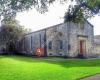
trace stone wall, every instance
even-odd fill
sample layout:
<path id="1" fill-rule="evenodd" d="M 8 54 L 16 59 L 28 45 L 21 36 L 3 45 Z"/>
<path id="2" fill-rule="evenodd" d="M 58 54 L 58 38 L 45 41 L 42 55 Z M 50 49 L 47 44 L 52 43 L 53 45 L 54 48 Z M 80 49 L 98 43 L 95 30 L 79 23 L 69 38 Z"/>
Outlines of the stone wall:
<path id="1" fill-rule="evenodd" d="M 67 30 L 67 25 L 65 24 L 61 24 L 54 26 L 46 29 L 46 33 L 47 43 L 48 48 L 47 46 L 47 52 L 48 56 L 66 56 L 68 52 L 68 41 L 67 43 L 68 39 L 67 35 L 68 37 Z M 50 40 L 52 43 L 52 49 L 49 49 L 49 44 Z M 62 42 L 62 49 L 60 49 L 60 44 L 61 46 L 60 42 Z"/>
<path id="2" fill-rule="evenodd" d="M 80 46 L 79 41 L 81 40 L 85 41 L 86 45 L 85 44 L 86 52 L 83 54 L 88 57 L 93 55 L 93 50 L 92 52 L 93 48 L 93 41 L 94 37 L 93 32 L 93 26 L 92 26 L 87 22 L 84 23 L 86 24 L 79 24 L 71 23 L 67 24 L 69 25 L 69 29 L 70 33 L 69 31 L 70 38 L 69 41 L 70 47 L 71 47 L 69 52 L 71 57 L 77 56 L 79 53 L 79 44 Z"/>
<path id="3" fill-rule="evenodd" d="M 96 35 L 95 37 L 94 35 L 94 53 L 98 56 L 100 57 L 100 35 Z"/>
<path id="4" fill-rule="evenodd" d="M 33 32 L 29 34 L 25 35 L 25 36 L 22 42 L 23 43 L 22 46 L 22 51 L 26 54 L 32 55 L 36 55 L 35 50 L 35 49 L 40 48 L 44 48 L 45 44 L 46 45 L 44 41 L 45 35 L 45 30 L 40 30 L 42 31 L 34 32 Z"/>
<path id="5" fill-rule="evenodd" d="M 82 39 L 85 43 L 85 46 L 84 44 L 86 51 L 85 49 L 84 55 L 85 57 L 89 57 L 94 55 L 93 51 L 94 47 L 93 48 L 94 39 L 93 26 L 86 21 L 84 24 L 80 24 L 80 23 L 78 24 L 70 22 L 64 23 L 49 27 L 45 29 L 41 30 L 25 35 L 25 36 L 22 42 L 23 43 L 22 46 L 22 51 L 25 51 L 26 55 L 27 54 L 35 55 L 34 50 L 37 48 L 44 48 L 45 52 L 43 53 L 46 54 L 48 56 L 63 56 L 76 57 L 80 52 L 79 47 L 80 43 L 79 43 Z"/>

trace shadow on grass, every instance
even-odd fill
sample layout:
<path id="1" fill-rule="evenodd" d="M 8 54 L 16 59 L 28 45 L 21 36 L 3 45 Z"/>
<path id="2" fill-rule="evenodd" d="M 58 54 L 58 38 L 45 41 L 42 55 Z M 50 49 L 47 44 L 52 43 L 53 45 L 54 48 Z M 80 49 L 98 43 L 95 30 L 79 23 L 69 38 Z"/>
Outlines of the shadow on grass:
<path id="1" fill-rule="evenodd" d="M 32 57 L 27 57 L 23 56 L 13 55 L 9 56 L 11 55 L 7 55 L 5 56 L 0 56 L 0 59 L 4 58 L 8 58 L 23 62 L 36 63 L 45 63 L 59 65 L 66 68 L 73 67 L 100 67 L 100 59 L 66 59 L 62 58 L 50 57 L 46 57 L 42 58 L 44 57 L 40 58 L 38 58 L 34 57 L 36 58 Z"/>

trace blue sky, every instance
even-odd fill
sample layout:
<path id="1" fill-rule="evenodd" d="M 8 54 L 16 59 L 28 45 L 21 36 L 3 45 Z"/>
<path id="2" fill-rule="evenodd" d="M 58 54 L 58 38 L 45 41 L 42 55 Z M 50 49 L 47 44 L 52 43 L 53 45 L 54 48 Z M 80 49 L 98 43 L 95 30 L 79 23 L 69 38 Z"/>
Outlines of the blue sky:
<path id="1" fill-rule="evenodd" d="M 16 19 L 21 22 L 19 23 L 27 28 L 31 29 L 32 31 L 36 31 L 50 26 L 58 24 L 63 22 L 63 17 L 66 10 L 67 10 L 68 4 L 62 4 L 64 5 L 57 3 L 55 3 L 49 7 L 49 11 L 43 14 L 40 14 L 40 13 L 36 11 L 37 10 L 33 8 L 32 10 L 22 12 L 18 13 Z M 100 35 L 100 16 L 96 15 L 96 16 L 92 18 L 89 20 L 92 25 L 94 25 L 94 34 L 96 35 Z"/>

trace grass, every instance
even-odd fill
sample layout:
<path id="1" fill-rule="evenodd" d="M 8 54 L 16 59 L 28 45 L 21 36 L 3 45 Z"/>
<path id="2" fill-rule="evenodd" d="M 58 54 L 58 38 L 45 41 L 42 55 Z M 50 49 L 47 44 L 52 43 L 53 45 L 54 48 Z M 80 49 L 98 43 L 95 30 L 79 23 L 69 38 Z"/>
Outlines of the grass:
<path id="1" fill-rule="evenodd" d="M 74 80 L 78 79 L 77 80 L 83 77 L 84 77 L 96 74 L 96 73 L 100 73 L 100 59 L 71 59 L 55 58 L 32 58 L 28 57 L 14 56 L 0 56 L 0 80 Z"/>

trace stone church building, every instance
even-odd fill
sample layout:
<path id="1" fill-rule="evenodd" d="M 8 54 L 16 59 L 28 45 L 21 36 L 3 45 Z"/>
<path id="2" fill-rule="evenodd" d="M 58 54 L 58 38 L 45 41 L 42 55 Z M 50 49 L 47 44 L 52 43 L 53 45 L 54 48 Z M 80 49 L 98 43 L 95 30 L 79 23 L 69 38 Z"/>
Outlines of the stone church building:
<path id="1" fill-rule="evenodd" d="M 93 53 L 94 47 L 93 48 L 94 38 L 94 30 L 92 25 L 87 21 L 85 21 L 84 24 L 78 23 L 79 24 L 71 22 L 63 23 L 56 25 L 40 30 L 33 32 L 30 33 L 25 35 L 21 41 L 20 40 L 19 45 L 17 45 L 18 48 L 21 53 L 31 55 L 36 55 L 36 49 L 41 48 L 43 49 L 43 56 L 63 56 L 72 57 L 76 57 L 80 55 L 84 56 L 85 57 L 90 57 L 94 56 L 94 51 Z"/>

